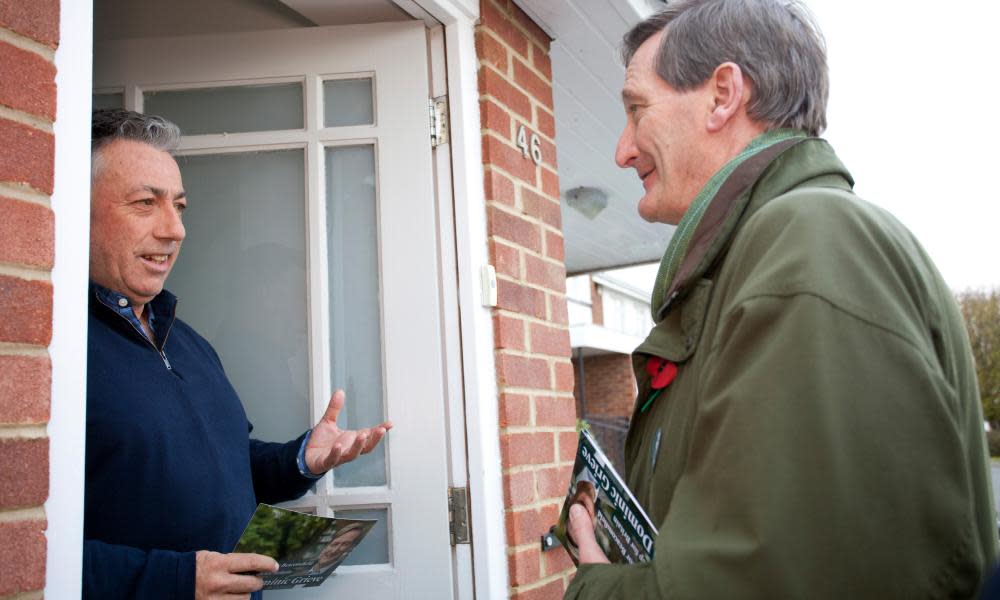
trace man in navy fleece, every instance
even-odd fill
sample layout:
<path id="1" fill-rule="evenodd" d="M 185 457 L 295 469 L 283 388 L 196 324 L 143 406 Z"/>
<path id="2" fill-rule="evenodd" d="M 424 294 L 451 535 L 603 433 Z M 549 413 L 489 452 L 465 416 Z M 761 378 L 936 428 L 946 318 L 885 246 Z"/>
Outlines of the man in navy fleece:
<path id="1" fill-rule="evenodd" d="M 277 570 L 276 561 L 263 555 L 230 553 L 258 501 L 272 503 L 298 498 L 326 471 L 372 450 L 392 425 L 387 422 L 367 430 L 340 430 L 336 420 L 345 400 L 342 391 L 335 392 L 319 425 L 284 445 L 250 440 L 248 419 L 210 344 L 174 315 L 176 298 L 163 288 L 185 236 L 182 214 L 187 203 L 178 166 L 169 152 L 175 148 L 180 134 L 176 126 L 160 118 L 121 110 L 94 111 L 92 131 L 91 232 L 88 361 L 88 385 L 83 593 L 85 598 L 187 598 L 244 597 L 262 588 L 261 579 L 252 573 Z"/>

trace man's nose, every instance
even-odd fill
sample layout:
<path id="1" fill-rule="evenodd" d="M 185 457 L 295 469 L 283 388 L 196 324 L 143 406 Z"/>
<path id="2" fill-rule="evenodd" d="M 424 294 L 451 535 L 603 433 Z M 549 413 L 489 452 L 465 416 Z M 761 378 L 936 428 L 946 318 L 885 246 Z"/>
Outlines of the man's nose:
<path id="1" fill-rule="evenodd" d="M 624 128 L 616 146 L 615 157 L 616 164 L 621 168 L 627 168 L 633 166 L 633 162 L 638 155 L 638 151 L 634 142 L 634 138 L 631 123 Z"/>
<path id="2" fill-rule="evenodd" d="M 182 220 L 180 211 L 175 207 L 171 205 L 161 211 L 156 234 L 157 238 L 180 242 L 186 237 L 186 231 Z"/>

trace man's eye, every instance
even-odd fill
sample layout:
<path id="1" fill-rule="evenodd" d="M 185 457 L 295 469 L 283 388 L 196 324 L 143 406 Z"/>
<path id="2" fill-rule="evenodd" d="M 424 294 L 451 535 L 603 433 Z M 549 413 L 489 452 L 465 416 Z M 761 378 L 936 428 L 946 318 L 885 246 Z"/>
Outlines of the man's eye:
<path id="1" fill-rule="evenodd" d="M 177 203 L 176 202 L 175 207 L 178 213 L 183 213 L 187 208 L 187 204 L 183 203 Z"/>
<path id="2" fill-rule="evenodd" d="M 155 199 L 151 198 L 144 198 L 136 201 L 136 203 L 141 204 L 145 206 L 153 206 L 155 202 Z"/>

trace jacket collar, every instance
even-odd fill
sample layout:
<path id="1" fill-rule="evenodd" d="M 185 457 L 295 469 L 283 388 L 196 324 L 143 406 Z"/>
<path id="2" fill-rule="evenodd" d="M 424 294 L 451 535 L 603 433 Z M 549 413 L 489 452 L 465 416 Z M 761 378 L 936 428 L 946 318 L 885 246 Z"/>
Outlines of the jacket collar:
<path id="1" fill-rule="evenodd" d="M 91 280 L 89 286 L 90 310 L 94 311 L 102 307 L 116 314 L 130 324 L 134 330 L 145 338 L 141 323 L 135 313 L 130 301 L 122 294 L 98 284 Z M 164 289 L 146 305 L 145 310 L 149 311 L 149 322 L 156 338 L 154 345 L 160 350 L 175 320 L 177 297 L 170 292 Z"/>
<path id="2" fill-rule="evenodd" d="M 852 177 L 825 141 L 817 138 L 797 137 L 775 143 L 742 161 L 719 186 L 687 244 L 686 251 L 665 291 L 654 291 L 654 319 L 656 324 L 645 341 L 636 350 L 636 354 L 653 354 L 675 362 L 687 360 L 693 353 L 699 340 L 704 318 L 711 295 L 712 282 L 709 278 L 725 256 L 734 236 L 744 222 L 770 200 L 795 188 L 805 186 L 824 186 L 850 190 L 853 185 Z"/>

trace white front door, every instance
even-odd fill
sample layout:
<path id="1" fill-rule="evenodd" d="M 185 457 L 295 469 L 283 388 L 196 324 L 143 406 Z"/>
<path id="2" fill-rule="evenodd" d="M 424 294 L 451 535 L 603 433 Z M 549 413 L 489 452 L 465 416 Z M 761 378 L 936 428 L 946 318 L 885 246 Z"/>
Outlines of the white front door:
<path id="1" fill-rule="evenodd" d="M 438 239 L 428 121 L 427 36 L 422 22 L 413 22 L 121 41 L 97 47 L 95 55 L 95 101 L 162 115 L 178 123 L 185 133 L 178 156 L 189 200 L 183 251 L 166 287 L 179 296 L 179 315 L 209 340 L 218 351 L 260 439 L 283 441 L 301 434 L 320 416 L 333 388 L 347 390 L 346 426 L 359 427 L 390 419 L 396 424 L 380 450 L 324 477 L 306 497 L 290 505 L 322 514 L 378 518 L 379 524 L 335 576 L 321 587 L 293 592 L 300 598 L 452 598 L 453 572 L 447 513 L 448 455 L 446 440 Z"/>

